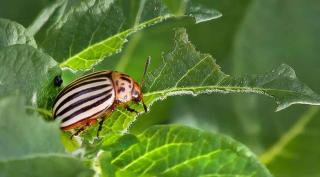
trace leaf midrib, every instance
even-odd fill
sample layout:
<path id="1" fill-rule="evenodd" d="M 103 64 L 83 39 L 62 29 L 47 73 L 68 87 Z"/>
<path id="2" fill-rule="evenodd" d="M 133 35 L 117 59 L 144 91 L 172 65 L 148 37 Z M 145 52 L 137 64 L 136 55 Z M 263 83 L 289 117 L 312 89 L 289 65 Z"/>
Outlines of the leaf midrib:
<path id="1" fill-rule="evenodd" d="M 257 93 L 261 93 L 265 94 L 266 91 L 276 91 L 290 93 L 299 94 L 299 92 L 295 91 L 279 89 L 262 88 L 256 87 L 245 87 L 227 86 L 194 86 L 190 87 L 175 87 L 167 89 L 156 91 L 145 93 L 144 96 L 151 96 L 159 94 L 164 94 L 176 92 L 180 91 L 195 90 L 214 89 L 219 89 L 223 91 L 229 90 L 233 90 L 237 91 L 242 90 L 245 92 L 253 92 L 254 89 L 255 91 L 256 89 Z"/>
<path id="2" fill-rule="evenodd" d="M 125 166 L 120 169 L 125 170 L 131 166 L 136 162 L 150 154 L 154 153 L 162 149 L 169 148 L 167 147 L 174 146 L 188 145 L 192 146 L 192 142 L 182 142 L 178 143 L 172 143 L 164 144 L 163 146 L 159 146 L 151 150 L 146 152 L 140 156 L 136 159 L 135 159 L 129 163 Z M 126 152 L 128 151 L 125 151 L 122 153 L 117 157 L 113 160 L 112 159 L 111 164 L 113 164 L 119 159 L 121 159 L 121 156 Z"/>
<path id="3" fill-rule="evenodd" d="M 98 46 L 103 45 L 107 42 L 112 40 L 116 38 L 123 40 L 129 35 L 134 32 L 140 30 L 146 25 L 154 25 L 154 23 L 158 21 L 160 22 L 170 17 L 169 15 L 167 16 L 159 16 L 150 20 L 144 22 L 138 25 L 121 32 L 107 38 L 106 39 L 89 46 L 89 47 L 86 48 L 72 56 L 68 58 L 63 62 L 59 65 L 62 69 L 69 61 L 74 59 L 77 58 L 81 58 L 80 56 L 85 53 L 93 49 Z M 108 46 L 106 47 L 108 47 L 114 50 L 116 50 Z M 124 38 L 120 37 L 124 35 L 125 36 Z M 93 60 L 98 60 L 96 59 L 90 59 Z M 89 59 L 84 59 L 87 60 L 91 60 Z"/>

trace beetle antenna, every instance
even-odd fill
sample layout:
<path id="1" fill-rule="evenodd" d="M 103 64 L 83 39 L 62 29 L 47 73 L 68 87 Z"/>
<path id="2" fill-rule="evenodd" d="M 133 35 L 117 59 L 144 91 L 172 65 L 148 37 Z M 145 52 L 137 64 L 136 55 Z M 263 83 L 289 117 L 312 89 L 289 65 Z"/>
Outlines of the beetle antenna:
<path id="1" fill-rule="evenodd" d="M 142 88 L 144 84 L 146 74 L 151 61 L 151 56 L 148 56 L 148 57 L 145 64 L 144 70 L 141 81 L 140 86 Z M 147 107 L 145 103 L 144 102 L 143 97 L 141 97 L 141 99 L 144 109 L 145 112 L 147 112 Z"/>
<path id="2" fill-rule="evenodd" d="M 143 98 L 141 99 L 144 109 L 144 111 L 147 112 L 148 110 L 146 104 L 144 102 Z"/>
<path id="3" fill-rule="evenodd" d="M 143 76 L 142 74 L 141 84 L 140 82 L 141 87 L 143 87 L 145 79 L 145 76 L 146 74 L 151 61 L 151 56 L 148 56 L 148 57 L 145 64 Z"/>

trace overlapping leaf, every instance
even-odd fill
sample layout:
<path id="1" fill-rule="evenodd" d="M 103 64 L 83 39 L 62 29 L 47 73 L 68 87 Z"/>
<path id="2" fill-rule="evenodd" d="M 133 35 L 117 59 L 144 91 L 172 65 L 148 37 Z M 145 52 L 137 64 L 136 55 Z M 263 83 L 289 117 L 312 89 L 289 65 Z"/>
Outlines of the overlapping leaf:
<path id="1" fill-rule="evenodd" d="M 45 122 L 41 117 L 35 114 L 27 114 L 26 111 L 25 100 L 17 96 L 11 96 L 0 99 L 0 119 L 2 123 L 0 126 L 0 134 L 1 138 L 0 145 L 0 176 L 20 177 L 21 176 L 44 176 L 61 176 L 68 177 L 82 175 L 87 176 L 91 174 L 90 170 L 78 159 L 77 159 L 65 154 L 64 149 L 60 141 L 60 135 L 58 122 L 54 123 Z"/>
<path id="2" fill-rule="evenodd" d="M 171 125 L 169 126 L 158 126 L 150 128 L 138 136 L 139 142 L 130 146 L 122 151 L 108 155 L 101 155 L 100 159 L 100 163 L 103 175 L 112 176 L 112 171 L 116 177 L 130 174 L 133 176 L 171 176 L 169 177 L 180 176 L 190 177 L 197 176 L 247 176 L 256 177 L 272 176 L 264 166 L 259 163 L 255 157 L 249 150 L 239 143 L 229 138 L 220 135 L 207 133 L 197 130 L 182 126 Z"/>
<path id="3" fill-rule="evenodd" d="M 14 159 L 9 161 L 4 162 L 0 161 L 0 177 L 19 177 L 23 176 L 42 177 L 45 175 L 47 177 L 57 177 L 55 176 L 63 177 L 93 177 L 93 172 L 87 167 L 77 158 L 72 157 L 68 155 L 50 154 L 42 155 L 18 159 Z"/>
<path id="4" fill-rule="evenodd" d="M 87 70 L 92 68 L 92 66 L 98 63 L 105 57 L 119 52 L 129 35 L 137 31 L 147 27 L 161 22 L 167 19 L 175 16 L 168 11 L 164 3 L 160 0 L 137 1 L 107 0 L 97 1 L 99 0 L 86 0 L 84 1 L 59 1 L 59 7 L 55 7 L 52 17 L 46 25 L 48 27 L 41 32 L 46 34 L 40 38 L 43 38 L 42 46 L 52 57 L 61 62 L 61 67 L 76 70 Z M 185 14 L 180 17 L 191 17 L 197 22 L 201 22 L 213 19 L 219 17 L 221 13 L 189 3 L 186 6 Z"/>
<path id="5" fill-rule="evenodd" d="M 0 134 L 1 138 L 0 155 L 0 161 L 4 161 L 12 159 L 18 159 L 22 157 L 29 157 L 35 154 L 58 153 L 63 153 L 64 149 L 60 142 L 59 130 L 58 122 L 54 123 L 47 123 L 39 116 L 35 114 L 28 115 L 26 112 L 26 108 L 23 99 L 13 96 L 9 96 L 11 97 L 6 97 L 0 100 L 0 116 L 2 124 L 0 124 Z"/>
<path id="6" fill-rule="evenodd" d="M 15 22 L 5 19 L 0 18 L 0 48 L 1 48 L 17 44 L 28 44 L 34 47 L 37 47 L 36 43 L 33 37 L 28 34 L 26 29 L 21 25 Z"/>
<path id="7" fill-rule="evenodd" d="M 57 64 L 57 62 L 47 55 L 28 45 L 20 44 L 0 49 L 0 59 L 1 63 L 0 68 L 0 98 L 7 95 L 18 91 L 22 94 L 26 96 L 28 102 L 34 105 L 38 105 L 39 107 L 43 108 L 47 107 L 48 103 L 54 99 L 54 93 L 58 93 L 53 83 L 54 77 L 61 74 L 61 71 Z"/>

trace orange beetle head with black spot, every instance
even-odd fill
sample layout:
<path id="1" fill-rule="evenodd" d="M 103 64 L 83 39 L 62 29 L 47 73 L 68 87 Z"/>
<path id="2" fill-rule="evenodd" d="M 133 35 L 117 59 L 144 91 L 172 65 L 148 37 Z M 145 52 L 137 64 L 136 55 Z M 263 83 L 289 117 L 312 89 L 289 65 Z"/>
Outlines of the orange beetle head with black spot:
<path id="1" fill-rule="evenodd" d="M 144 102 L 142 91 L 142 89 L 141 89 L 143 86 L 144 85 L 145 77 L 148 67 L 150 63 L 151 57 L 148 57 L 148 58 L 145 65 L 144 71 L 141 82 L 140 86 L 137 82 L 135 82 L 133 83 L 133 87 L 131 93 L 132 100 L 136 103 L 142 102 L 145 112 L 147 112 L 147 107 Z"/>
<path id="2" fill-rule="evenodd" d="M 145 75 L 149 64 L 150 64 L 150 58 L 149 58 L 146 63 L 143 75 L 142 77 L 141 84 L 139 84 L 129 76 L 125 74 L 118 72 L 113 72 L 112 75 L 112 79 L 114 83 L 115 88 L 116 98 L 115 98 L 118 103 L 127 103 L 131 101 L 135 102 L 133 103 L 138 103 L 142 102 L 145 111 L 147 112 L 147 108 L 144 102 L 143 98 L 142 89 L 144 82 Z"/>
<path id="3" fill-rule="evenodd" d="M 143 96 L 142 94 L 140 85 L 136 82 L 134 82 L 133 87 L 131 92 L 132 100 L 137 103 L 141 101 Z"/>

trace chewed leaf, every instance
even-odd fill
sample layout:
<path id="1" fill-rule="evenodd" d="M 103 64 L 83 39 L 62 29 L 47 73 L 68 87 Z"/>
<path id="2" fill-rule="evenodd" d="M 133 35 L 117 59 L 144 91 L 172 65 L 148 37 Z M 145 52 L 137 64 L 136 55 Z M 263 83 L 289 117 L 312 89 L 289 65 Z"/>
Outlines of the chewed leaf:
<path id="1" fill-rule="evenodd" d="M 239 77 L 232 77 L 222 72 L 220 68 L 215 62 L 211 55 L 199 53 L 190 42 L 184 29 L 177 29 L 175 39 L 175 46 L 173 51 L 164 56 L 162 64 L 153 72 L 148 74 L 143 91 L 146 104 L 150 106 L 156 101 L 165 99 L 169 96 L 182 95 L 192 95 L 218 93 L 252 93 L 266 95 L 274 98 L 278 105 L 277 110 L 282 110 L 293 104 L 301 104 L 320 105 L 320 97 L 303 83 L 298 80 L 292 68 L 284 64 L 280 66 L 272 71 L 265 74 Z M 128 112 L 123 109 L 116 109 L 114 113 L 104 121 L 103 129 L 100 135 L 105 135 L 111 132 L 122 133 L 127 131 L 132 123 L 137 119 L 137 114 Z M 97 126 L 93 126 L 88 132 L 87 136 L 94 137 Z M 142 105 L 130 105 L 137 110 L 143 112 Z"/>
<path id="2" fill-rule="evenodd" d="M 112 159 L 106 155 L 99 159 L 101 163 L 109 163 L 111 165 L 101 164 L 102 172 L 115 172 L 117 177 L 121 174 L 136 174 L 133 176 L 168 176 L 172 177 L 179 176 L 189 177 L 200 176 L 221 176 L 268 177 L 272 176 L 264 166 L 260 164 L 254 155 L 245 147 L 239 143 L 227 137 L 215 134 L 211 134 L 187 127 L 174 125 L 156 126 L 148 129 L 138 137 L 139 141 L 121 152 L 116 154 Z"/>
<path id="3" fill-rule="evenodd" d="M 17 44 L 28 44 L 36 48 L 38 46 L 37 45 L 34 39 L 31 35 L 29 35 L 26 29 L 21 25 L 15 22 L 5 19 L 0 18 L 0 48 L 9 46 Z"/>
<path id="4" fill-rule="evenodd" d="M 91 68 L 95 65 L 103 60 L 103 58 L 119 52 L 120 52 L 122 45 L 126 42 L 127 42 L 126 38 L 131 34 L 149 26 L 159 23 L 167 18 L 168 17 L 159 17 L 138 25 L 137 27 L 129 29 L 123 32 L 117 34 L 108 38 L 107 39 L 92 45 L 88 47 L 82 51 L 71 57 L 70 57 L 62 63 L 60 65 L 61 68 L 68 68 L 75 71 L 80 70 L 90 69 Z"/>
<path id="5" fill-rule="evenodd" d="M 270 72 L 265 74 L 239 77 L 234 77 L 227 75 L 221 71 L 219 66 L 216 64 L 214 59 L 210 55 L 197 52 L 193 45 L 189 41 L 184 29 L 176 31 L 175 49 L 170 53 L 164 56 L 163 63 L 156 71 L 148 75 L 149 76 L 146 82 L 144 95 L 147 103 L 152 104 L 155 100 L 164 99 L 169 96 L 174 95 L 183 95 L 188 94 L 195 95 L 205 93 L 210 93 L 214 92 L 221 93 L 254 93 L 263 94 L 275 98 L 278 105 L 277 111 L 298 103 L 303 104 L 320 105 L 320 96 L 312 91 L 312 90 L 303 83 L 298 80 L 292 68 L 284 64 Z"/>
<path id="6" fill-rule="evenodd" d="M 124 2 L 120 0 L 86 0 L 82 1 L 67 1 L 61 2 L 51 10 L 56 11 L 54 16 L 48 20 L 47 29 L 41 29 L 45 31 L 43 38 L 42 46 L 50 55 L 61 63 L 60 67 L 70 69 L 75 71 L 80 70 L 86 70 L 90 69 L 101 61 L 106 57 L 119 52 L 126 41 L 129 35 L 140 30 L 161 22 L 169 18 L 173 18 L 177 17 L 169 12 L 162 0 L 151 0 L 145 1 L 143 0 L 128 2 Z M 190 17 L 197 23 L 220 17 L 220 13 L 214 10 L 187 3 L 185 14 L 179 17 Z M 130 8 L 128 9 L 128 3 Z"/>

